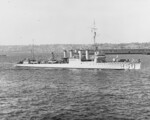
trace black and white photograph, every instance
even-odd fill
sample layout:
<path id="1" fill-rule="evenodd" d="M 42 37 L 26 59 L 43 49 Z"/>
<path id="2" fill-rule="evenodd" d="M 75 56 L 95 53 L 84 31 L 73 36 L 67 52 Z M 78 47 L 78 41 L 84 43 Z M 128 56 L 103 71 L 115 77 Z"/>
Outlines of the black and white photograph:
<path id="1" fill-rule="evenodd" d="M 150 120 L 150 0 L 0 0 L 0 120 Z"/>

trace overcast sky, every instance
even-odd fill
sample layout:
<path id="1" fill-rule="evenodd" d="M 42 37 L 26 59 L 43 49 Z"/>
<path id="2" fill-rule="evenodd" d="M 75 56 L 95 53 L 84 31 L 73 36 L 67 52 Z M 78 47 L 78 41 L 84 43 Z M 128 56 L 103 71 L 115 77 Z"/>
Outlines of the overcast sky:
<path id="1" fill-rule="evenodd" d="M 96 43 L 118 43 L 141 42 L 150 42 L 150 0 L 0 0 L 0 45 L 25 45 L 32 44 L 33 39 L 35 44 L 86 44 L 93 43 L 91 30 L 89 29 L 92 27 L 94 19 L 98 29 Z"/>

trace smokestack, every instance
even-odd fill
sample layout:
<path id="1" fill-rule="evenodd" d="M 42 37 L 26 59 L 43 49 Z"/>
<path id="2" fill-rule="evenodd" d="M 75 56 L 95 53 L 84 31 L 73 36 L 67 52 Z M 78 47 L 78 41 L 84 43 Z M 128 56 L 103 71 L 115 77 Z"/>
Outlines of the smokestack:
<path id="1" fill-rule="evenodd" d="M 70 52 L 70 58 L 74 57 L 73 56 L 73 51 L 72 50 L 68 51 Z"/>
<path id="2" fill-rule="evenodd" d="M 82 58 L 82 51 L 80 50 L 78 51 L 79 57 L 80 61 Z"/>
<path id="3" fill-rule="evenodd" d="M 64 58 L 67 58 L 67 52 L 68 51 L 64 50 Z"/>
<path id="4" fill-rule="evenodd" d="M 86 60 L 89 60 L 89 50 L 86 50 Z"/>

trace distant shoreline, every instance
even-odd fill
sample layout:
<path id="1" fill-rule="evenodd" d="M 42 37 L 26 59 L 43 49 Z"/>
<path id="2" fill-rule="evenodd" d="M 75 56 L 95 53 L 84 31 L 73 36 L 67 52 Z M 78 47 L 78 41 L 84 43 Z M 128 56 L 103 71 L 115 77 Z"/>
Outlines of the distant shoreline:
<path id="1" fill-rule="evenodd" d="M 37 45 L 35 43 L 34 48 L 34 52 L 37 53 L 45 53 L 49 52 L 47 53 L 54 52 L 62 52 L 63 50 L 80 49 L 92 49 L 95 47 L 91 44 L 53 44 Z M 96 44 L 98 47 L 98 49 L 122 49 L 120 50 L 125 49 L 150 49 L 150 43 L 124 43 L 116 44 L 106 43 L 104 44 Z M 3 45 L 5 46 L 1 45 L 0 46 L 0 55 L 1 55 L 5 54 L 4 55 L 8 52 L 15 53 L 19 52 L 20 53 L 31 53 L 33 49 L 33 45 Z"/>

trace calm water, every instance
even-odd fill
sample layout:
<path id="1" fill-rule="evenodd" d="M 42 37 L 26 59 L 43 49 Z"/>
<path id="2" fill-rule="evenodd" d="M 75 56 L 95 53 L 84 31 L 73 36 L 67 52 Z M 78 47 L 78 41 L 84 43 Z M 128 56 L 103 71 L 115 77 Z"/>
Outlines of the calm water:
<path id="1" fill-rule="evenodd" d="M 23 57 L 23 55 L 10 55 L 4 58 L 0 57 L 0 120 L 66 120 L 146 120 L 150 120 L 150 56 L 142 55 L 123 55 L 118 57 L 123 58 L 140 58 L 142 61 L 142 69 L 137 71 L 133 70 L 131 71 L 127 71 L 107 70 L 103 71 L 93 70 L 71 70 L 43 69 L 37 70 L 17 69 L 13 67 L 13 64 Z M 112 56 L 108 56 L 108 60 L 112 58 Z"/>

